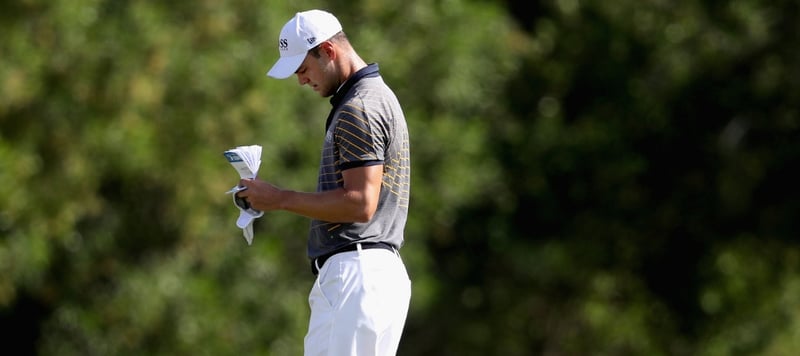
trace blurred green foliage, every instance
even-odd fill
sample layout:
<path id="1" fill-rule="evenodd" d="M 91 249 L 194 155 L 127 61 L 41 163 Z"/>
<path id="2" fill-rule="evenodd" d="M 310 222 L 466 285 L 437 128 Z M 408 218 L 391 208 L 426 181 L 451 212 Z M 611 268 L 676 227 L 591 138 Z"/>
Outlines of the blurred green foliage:
<path id="1" fill-rule="evenodd" d="M 308 314 L 306 299 L 312 280 L 305 254 L 306 219 L 286 213 L 270 213 L 256 222 L 254 244 L 248 247 L 234 223 L 237 212 L 223 193 L 238 181 L 221 152 L 236 145 L 263 145 L 261 176 L 286 188 L 312 190 L 315 184 L 319 147 L 329 103 L 292 79 L 277 81 L 264 75 L 278 55 L 274 45 L 281 27 L 296 11 L 321 7 L 335 12 L 364 59 L 380 63 L 383 75 L 403 103 L 411 132 L 413 161 L 412 207 L 403 254 L 413 282 L 412 305 L 400 355 L 789 355 L 800 349 L 800 320 L 799 175 L 793 167 L 800 162 L 800 55 L 798 5 L 795 1 L 595 1 L 555 0 L 530 3 L 519 1 L 255 1 L 17 0 L 0 4 L 0 329 L 8 348 L 39 355 L 300 355 Z"/>

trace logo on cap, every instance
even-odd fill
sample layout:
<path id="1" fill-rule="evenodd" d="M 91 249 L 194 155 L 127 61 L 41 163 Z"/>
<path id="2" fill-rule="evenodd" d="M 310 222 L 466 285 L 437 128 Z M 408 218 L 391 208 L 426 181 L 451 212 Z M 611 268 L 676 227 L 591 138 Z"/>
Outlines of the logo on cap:
<path id="1" fill-rule="evenodd" d="M 288 48 L 288 40 L 284 38 L 283 38 L 279 40 L 279 49 L 282 50 L 287 50 Z"/>
<path id="2" fill-rule="evenodd" d="M 310 37 L 306 39 L 309 44 L 314 44 L 312 43 L 316 42 L 316 37 L 312 36 L 313 37 Z"/>

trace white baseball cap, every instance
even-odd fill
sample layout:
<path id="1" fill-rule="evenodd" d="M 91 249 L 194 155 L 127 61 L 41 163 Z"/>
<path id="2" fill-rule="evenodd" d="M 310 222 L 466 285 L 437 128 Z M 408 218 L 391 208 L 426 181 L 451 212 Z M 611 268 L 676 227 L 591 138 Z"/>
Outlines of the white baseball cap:
<path id="1" fill-rule="evenodd" d="M 294 74 L 302 63 L 308 51 L 323 42 L 329 39 L 342 30 L 341 24 L 333 14 L 320 10 L 311 10 L 298 13 L 284 25 L 279 36 L 278 47 L 280 57 L 266 75 L 283 80 Z"/>

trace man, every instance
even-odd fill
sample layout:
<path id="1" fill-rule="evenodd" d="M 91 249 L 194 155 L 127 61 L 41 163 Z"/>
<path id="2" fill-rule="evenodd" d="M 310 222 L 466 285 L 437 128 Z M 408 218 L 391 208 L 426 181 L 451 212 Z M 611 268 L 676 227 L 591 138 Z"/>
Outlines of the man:
<path id="1" fill-rule="evenodd" d="M 410 158 L 408 133 L 404 115 L 396 97 L 380 76 L 377 64 L 367 64 L 352 47 L 335 16 L 319 9 L 297 13 L 283 28 L 277 41 L 280 57 L 267 74 L 281 80 L 295 74 L 301 86 L 308 85 L 322 97 L 331 97 L 332 108 L 327 120 L 316 192 L 300 192 L 280 188 L 259 179 L 244 179 L 239 184 L 248 188 L 237 194 L 255 209 L 263 211 L 284 210 L 311 218 L 308 253 L 316 279 L 309 296 L 311 312 L 308 332 L 305 338 L 305 355 L 395 355 L 409 308 L 411 289 L 409 277 L 398 251 L 403 246 L 410 191 Z"/>

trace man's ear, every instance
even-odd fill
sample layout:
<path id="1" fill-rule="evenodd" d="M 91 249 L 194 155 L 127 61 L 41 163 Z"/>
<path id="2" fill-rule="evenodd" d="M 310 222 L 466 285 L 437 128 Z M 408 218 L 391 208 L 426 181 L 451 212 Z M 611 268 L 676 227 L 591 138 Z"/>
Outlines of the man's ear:
<path id="1" fill-rule="evenodd" d="M 336 49 L 334 45 L 331 41 L 327 41 L 320 43 L 319 47 L 322 53 L 323 52 L 332 60 L 336 58 L 337 52 L 336 54 Z"/>

